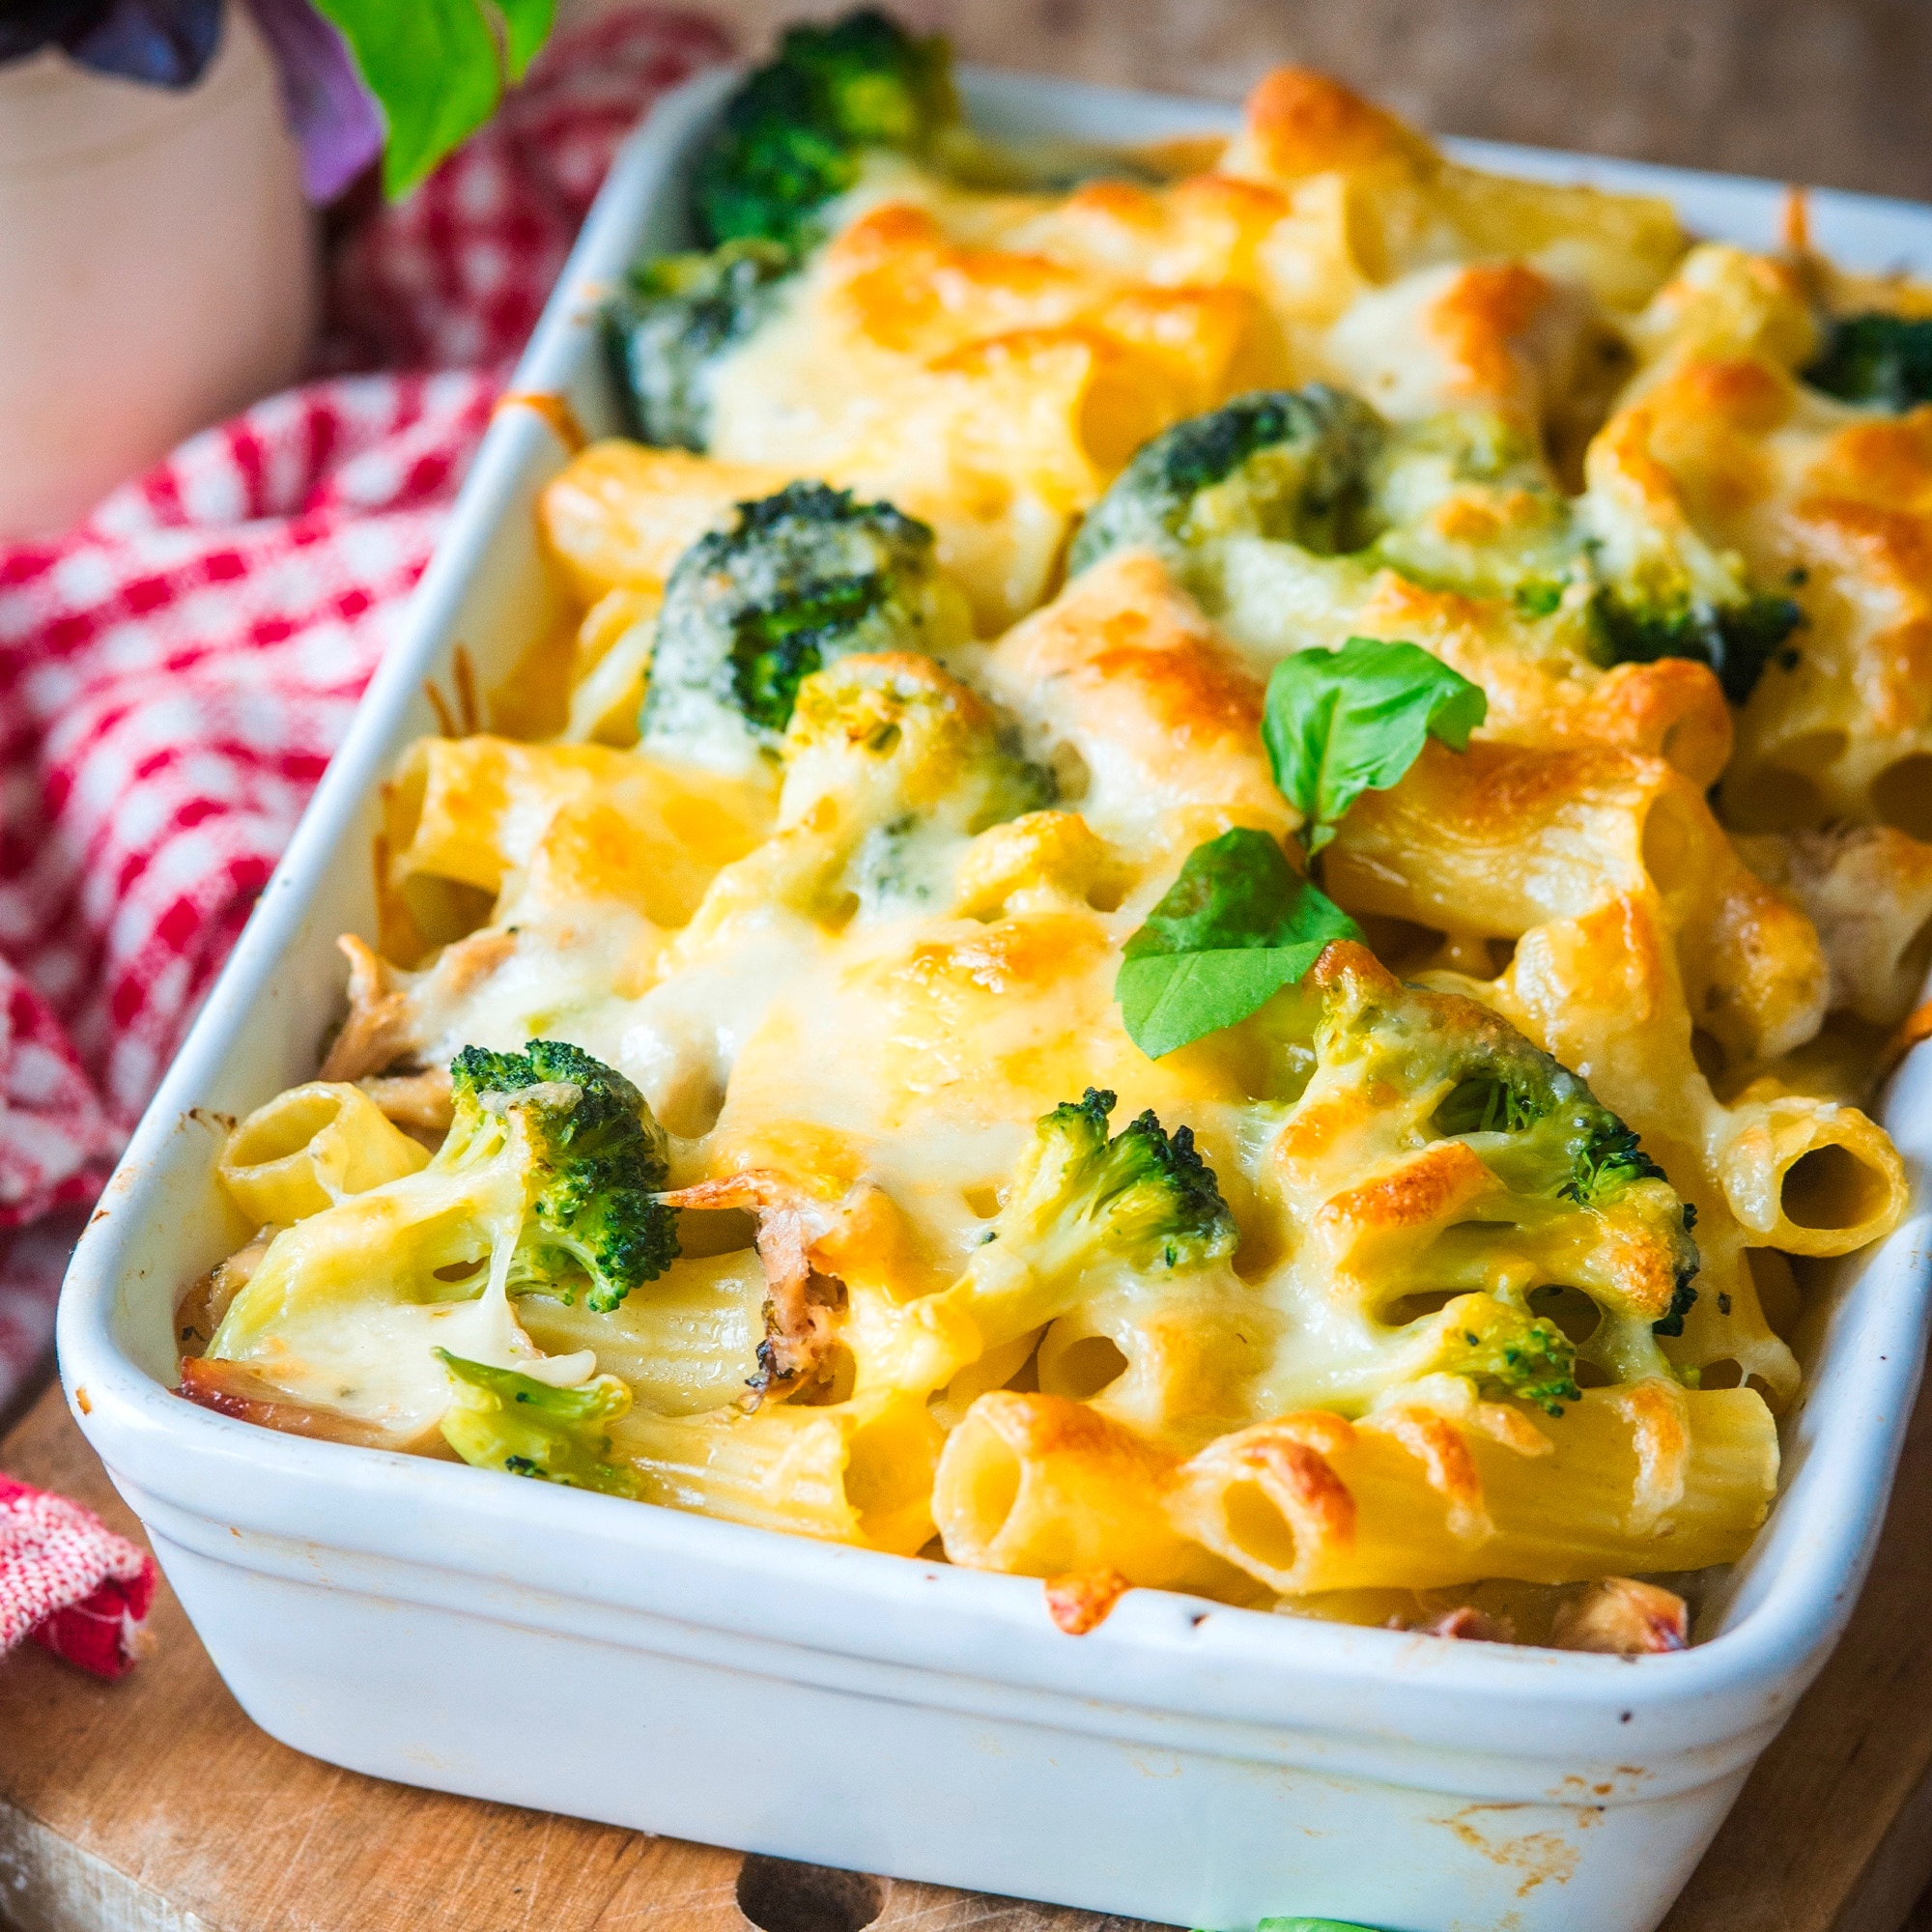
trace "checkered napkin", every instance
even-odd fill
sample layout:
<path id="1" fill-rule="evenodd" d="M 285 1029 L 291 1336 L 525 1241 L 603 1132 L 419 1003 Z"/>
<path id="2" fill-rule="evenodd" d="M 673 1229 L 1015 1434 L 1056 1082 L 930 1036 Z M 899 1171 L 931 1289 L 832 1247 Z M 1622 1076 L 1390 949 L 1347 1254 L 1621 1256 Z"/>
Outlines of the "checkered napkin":
<path id="1" fill-rule="evenodd" d="M 72 1212 L 92 1201 L 267 880 L 426 563 L 467 463 L 620 140 L 658 95 L 728 51 L 716 28 L 690 17 L 642 9 L 619 11 L 554 42 L 496 120 L 400 207 L 373 210 L 335 247 L 323 378 L 198 436 L 54 542 L 0 547 L 0 1410 L 43 1352 Z M 64 1528 L 61 1603 L 128 1584 L 116 1538 L 71 1530 L 70 1504 L 46 1503 Z M 0 1500 L 1 1648 L 21 1635 L 18 1605 L 43 1602 L 14 1572 L 53 1541 L 8 1539 L 14 1518 L 41 1522 L 42 1500 Z M 126 1615 L 138 1621 L 146 1596 L 128 1587 Z"/>
<path id="2" fill-rule="evenodd" d="M 140 1547 L 111 1531 L 82 1506 L 0 1475 L 0 1653 L 29 1636 L 55 1654 L 99 1676 L 113 1679 L 124 1673 L 139 1656 L 143 1624 L 157 1582 L 153 1559 Z"/>

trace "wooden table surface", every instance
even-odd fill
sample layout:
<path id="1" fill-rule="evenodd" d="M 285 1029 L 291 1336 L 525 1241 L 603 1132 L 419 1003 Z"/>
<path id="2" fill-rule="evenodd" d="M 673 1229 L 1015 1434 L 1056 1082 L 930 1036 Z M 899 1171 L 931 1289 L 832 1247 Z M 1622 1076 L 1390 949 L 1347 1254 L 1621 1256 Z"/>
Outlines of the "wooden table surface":
<path id="1" fill-rule="evenodd" d="M 0 1920 L 22 1932 L 1135 1932 L 1129 1921 L 800 1866 L 379 1782 L 297 1754 L 256 1731 L 227 1694 L 171 1595 L 163 1590 L 153 1618 L 156 1650 L 117 1686 L 87 1679 L 30 1645 L 0 1662 Z M 1932 1396 L 1920 1405 L 1877 1565 L 1846 1641 L 1766 1758 L 1662 1932 L 1899 1932 L 1932 1870 L 1932 1624 L 1924 1604 L 1932 1574 Z M 85 1499 L 126 1534 L 140 1534 L 53 1390 L 0 1448 L 0 1468 Z M 1932 1932 L 1932 1909 L 1920 1908 L 1913 1932 Z"/>

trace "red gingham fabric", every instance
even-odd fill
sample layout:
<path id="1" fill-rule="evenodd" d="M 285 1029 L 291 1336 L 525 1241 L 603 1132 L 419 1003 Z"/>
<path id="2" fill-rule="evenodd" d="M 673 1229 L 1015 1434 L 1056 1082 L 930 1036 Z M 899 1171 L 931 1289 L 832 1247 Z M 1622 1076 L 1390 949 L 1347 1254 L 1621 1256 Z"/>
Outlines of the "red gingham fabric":
<path id="1" fill-rule="evenodd" d="M 491 125 L 399 208 L 378 208 L 337 244 L 320 378 L 195 438 L 57 541 L 0 547 L 0 1412 L 46 1348 L 60 1254 L 72 1230 L 42 1217 L 93 1199 L 253 905 L 426 563 L 469 458 L 621 139 L 661 93 L 729 51 L 718 29 L 692 16 L 630 8 L 556 40 Z"/>
<path id="2" fill-rule="evenodd" d="M 154 1559 L 141 1548 L 110 1530 L 80 1505 L 0 1475 L 0 1653 L 30 1635 L 52 1653 L 100 1677 L 121 1676 L 139 1657 L 143 1625 L 157 1582 Z"/>

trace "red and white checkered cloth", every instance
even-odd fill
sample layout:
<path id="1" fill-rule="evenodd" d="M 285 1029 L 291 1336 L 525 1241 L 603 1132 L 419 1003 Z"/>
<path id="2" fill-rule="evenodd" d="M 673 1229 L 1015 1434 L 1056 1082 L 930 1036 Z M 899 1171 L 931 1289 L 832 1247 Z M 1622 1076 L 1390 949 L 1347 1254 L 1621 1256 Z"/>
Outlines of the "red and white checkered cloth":
<path id="1" fill-rule="evenodd" d="M 103 1677 L 118 1677 L 137 1659 L 142 1628 L 157 1581 L 153 1559 L 140 1547 L 104 1527 L 91 1512 L 60 1496 L 42 1492 L 0 1474 L 0 1654 L 30 1636 L 54 1654 Z"/>
<path id="2" fill-rule="evenodd" d="M 73 1230 L 42 1217 L 93 1200 L 266 882 L 427 561 L 466 465 L 620 140 L 658 95 L 729 51 L 716 27 L 689 16 L 639 9 L 613 13 L 554 43 L 495 120 L 401 207 L 375 210 L 336 248 L 321 379 L 195 438 L 57 541 L 0 547 L 0 1411 L 45 1350 L 61 1257 Z M 0 1541 L 0 1651 L 10 1642 L 7 1545 Z M 115 1573 L 103 1555 L 85 1592 Z"/>

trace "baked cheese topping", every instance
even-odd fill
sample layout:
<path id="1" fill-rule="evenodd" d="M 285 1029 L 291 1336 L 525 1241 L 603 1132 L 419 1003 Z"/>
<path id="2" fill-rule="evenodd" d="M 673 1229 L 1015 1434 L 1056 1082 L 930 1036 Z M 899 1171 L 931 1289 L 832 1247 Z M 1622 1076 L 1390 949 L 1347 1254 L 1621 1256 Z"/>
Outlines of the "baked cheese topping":
<path id="1" fill-rule="evenodd" d="M 1126 1583 L 1325 1615 L 1629 1651 L 1685 1641 L 1683 1605 L 1632 1576 L 1703 1572 L 1742 1556 L 1773 1497 L 1813 1265 L 1889 1233 L 1906 1204 L 1901 1161 L 1860 1106 L 1920 992 L 1932 886 L 1932 412 L 1828 394 L 1813 372 L 1851 283 L 1814 260 L 1690 242 L 1664 204 L 1475 174 L 1322 76 L 1288 70 L 1262 82 L 1238 137 L 1193 173 L 1159 158 L 1070 185 L 994 184 L 881 136 L 781 255 L 737 242 L 650 288 L 753 291 L 742 310 L 651 310 L 687 447 L 595 443 L 549 485 L 539 514 L 578 636 L 537 642 L 497 709 L 510 730 L 421 740 L 388 787 L 378 931 L 350 939 L 351 1007 L 319 1075 L 242 1124 L 221 1167 L 247 1244 L 189 1304 L 185 1391 L 269 1425 L 466 1460 L 791 1532 L 1060 1580 L 1055 1600 L 1104 1604 Z M 1859 298 L 1904 316 L 1925 298 L 1886 285 Z"/>

